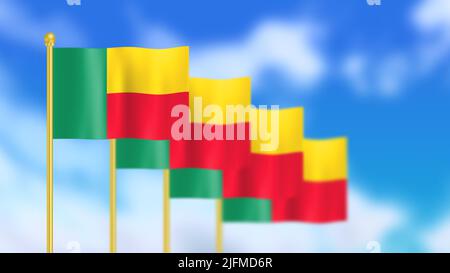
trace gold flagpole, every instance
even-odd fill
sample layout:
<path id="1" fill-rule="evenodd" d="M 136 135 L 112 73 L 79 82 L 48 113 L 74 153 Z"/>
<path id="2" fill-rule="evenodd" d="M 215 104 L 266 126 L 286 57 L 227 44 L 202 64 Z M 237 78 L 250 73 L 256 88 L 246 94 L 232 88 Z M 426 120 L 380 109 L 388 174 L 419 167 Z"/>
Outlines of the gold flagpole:
<path id="1" fill-rule="evenodd" d="M 222 199 L 218 199 L 217 201 L 216 199 L 216 252 L 218 253 L 222 253 L 223 251 L 223 201 Z"/>
<path id="2" fill-rule="evenodd" d="M 116 194 L 116 140 L 111 138 L 110 143 L 110 253 L 116 253 L 117 249 L 117 229 Z"/>
<path id="3" fill-rule="evenodd" d="M 53 253 L 53 48 L 55 44 L 55 35 L 51 32 L 46 34 L 44 39 L 47 50 L 47 111 L 47 163 L 47 201 L 46 199 L 47 205 L 47 253 Z"/>
<path id="4" fill-rule="evenodd" d="M 170 171 L 168 170 L 164 170 L 163 173 L 163 252 L 166 253 L 170 253 Z"/>

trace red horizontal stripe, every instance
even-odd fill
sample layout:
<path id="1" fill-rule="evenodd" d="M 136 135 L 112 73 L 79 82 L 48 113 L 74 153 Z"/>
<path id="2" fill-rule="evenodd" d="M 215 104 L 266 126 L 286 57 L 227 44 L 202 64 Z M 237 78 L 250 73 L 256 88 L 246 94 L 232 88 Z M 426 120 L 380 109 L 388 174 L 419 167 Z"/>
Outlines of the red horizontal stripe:
<path id="1" fill-rule="evenodd" d="M 275 198 L 272 203 L 273 215 L 273 221 L 278 222 L 291 221 L 295 221 L 317 223 L 325 223 L 339 221 L 343 221 L 347 219 L 347 183 L 344 179 L 340 181 L 319 183 L 316 183 L 301 182 L 297 188 L 297 193 L 295 196 L 287 198 Z"/>
<path id="2" fill-rule="evenodd" d="M 141 94 L 133 93 L 116 93 L 107 95 L 107 119 L 108 123 L 107 138 L 133 138 L 155 140 L 165 140 L 170 139 L 171 127 L 174 121 L 178 119 L 177 117 L 171 118 L 171 112 L 173 107 L 180 104 L 189 105 L 189 96 L 187 92 L 178 93 L 163 95 Z"/>
<path id="3" fill-rule="evenodd" d="M 224 193 L 224 198 L 242 197 L 265 198 L 274 198 L 275 195 L 282 196 L 291 196 L 295 194 L 302 177 L 302 169 L 303 155 L 300 153 L 294 153 L 290 154 L 271 155 L 253 154 L 250 155 L 249 160 L 245 166 L 239 169 L 224 171 L 223 181 Z"/>
<path id="4" fill-rule="evenodd" d="M 240 124 L 216 125 L 194 124 L 190 124 L 191 128 L 191 140 L 172 140 L 170 146 L 170 168 L 195 168 L 216 169 L 223 170 L 231 168 L 239 168 L 246 163 L 250 154 L 250 141 L 248 134 L 250 129 L 248 123 Z M 215 139 L 211 140 L 206 140 L 202 134 L 200 140 L 194 140 L 195 135 L 195 131 L 202 133 L 206 126 L 213 131 L 218 130 L 223 133 L 222 140 Z M 246 135 L 243 140 L 237 140 L 236 135 L 238 131 L 238 127 L 245 129 Z M 234 130 L 234 135 L 233 140 L 226 140 L 226 131 Z"/>

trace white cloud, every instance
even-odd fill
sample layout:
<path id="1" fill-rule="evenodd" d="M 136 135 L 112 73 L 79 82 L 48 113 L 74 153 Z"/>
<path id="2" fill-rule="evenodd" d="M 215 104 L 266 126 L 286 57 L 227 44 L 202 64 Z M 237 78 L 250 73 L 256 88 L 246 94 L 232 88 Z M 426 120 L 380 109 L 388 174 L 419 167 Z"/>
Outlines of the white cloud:
<path id="1" fill-rule="evenodd" d="M 140 24 L 136 24 L 138 31 L 137 29 L 139 39 L 137 43 L 141 46 L 145 47 L 156 48 L 164 48 L 185 45 L 181 41 L 181 39 L 165 26 L 156 24 L 149 24 L 145 22 L 141 22 Z"/>
<path id="2" fill-rule="evenodd" d="M 360 53 L 353 53 L 345 58 L 343 62 L 342 69 L 342 73 L 352 85 L 355 90 L 356 91 L 361 94 L 367 94 L 369 87 L 367 76 L 367 69 L 368 71 L 367 62 L 367 58 Z"/>
<path id="3" fill-rule="evenodd" d="M 417 80 L 429 76 L 438 66 L 447 65 L 450 54 L 450 1 L 444 0 L 429 0 L 420 2 L 410 10 L 410 16 L 413 29 L 417 31 L 417 40 L 412 42 L 406 47 L 387 52 L 380 56 L 373 55 L 371 52 L 352 52 L 343 58 L 341 68 L 342 75 L 359 95 L 374 95 L 388 98 L 397 96 L 412 83 Z"/>
<path id="4" fill-rule="evenodd" d="M 423 1 L 416 6 L 412 14 L 414 21 L 421 30 L 426 32 L 433 31 L 441 31 L 448 32 L 450 27 L 450 2 L 446 0 L 429 0 L 427 1 Z"/>
<path id="5" fill-rule="evenodd" d="M 118 172 L 118 201 L 121 205 L 118 214 L 118 252 L 162 252 L 162 171 L 154 170 L 155 171 L 145 170 L 126 170 Z"/>
<path id="6" fill-rule="evenodd" d="M 403 211 L 394 205 L 383 204 L 380 200 L 375 201 L 370 199 L 366 196 L 354 190 L 350 190 L 349 203 L 349 217 L 348 222 L 323 225 L 303 224 L 299 224 L 291 223 L 287 224 L 265 225 L 252 225 L 248 224 L 244 225 L 236 224 L 230 225 L 225 228 L 227 239 L 226 241 L 227 251 L 248 252 L 365 252 L 369 250 L 366 248 L 374 242 L 378 242 L 382 245 L 383 240 L 388 236 L 390 232 L 401 226 L 405 220 L 405 216 Z"/>
<path id="7" fill-rule="evenodd" d="M 324 36 L 324 30 L 317 24 L 305 21 L 291 21 L 269 20 L 265 19 L 258 24 L 241 38 L 223 42 L 203 42 L 198 45 L 194 44 L 191 48 L 191 54 L 190 75 L 196 77 L 227 78 L 233 77 L 250 76 L 256 86 L 263 83 L 266 72 L 279 73 L 287 82 L 308 91 L 323 79 L 329 79 L 331 75 L 328 71 L 333 70 L 333 64 L 321 49 Z M 367 96 L 377 96 L 388 98 L 399 96 L 417 76 L 420 76 L 425 65 L 425 56 L 436 54 L 436 50 L 424 49 L 418 49 L 413 46 L 403 49 L 398 49 L 379 56 L 366 52 L 349 52 L 338 61 L 334 71 L 347 82 L 358 95 Z M 158 24 L 149 24 L 138 16 L 130 16 L 136 27 L 140 45 L 162 47 L 182 45 L 183 39 L 166 27 Z"/>
<path id="8" fill-rule="evenodd" d="M 18 170 L 16 169 L 16 165 L 12 163 L 6 152 L 3 149 L 3 147 L 0 147 L 0 172 L 2 177 L 3 177 L 0 181 L 0 187 L 4 187 L 10 185 L 11 181 L 15 181 L 18 179 L 15 177 L 18 173 Z"/>
<path id="9" fill-rule="evenodd" d="M 430 0 L 426 1 L 423 1 L 413 8 L 411 15 L 412 21 L 420 36 L 420 43 L 417 50 L 420 57 L 419 60 L 420 62 L 418 66 L 423 72 L 427 72 L 439 65 L 443 63 L 444 60 L 448 60 L 448 56 L 450 53 L 450 2 L 446 0 Z"/>
<path id="10" fill-rule="evenodd" d="M 2 218 L 2 225 L 0 225 L 0 252 L 45 252 L 45 191 L 39 189 L 39 181 L 35 180 L 33 176 L 27 175 L 22 175 L 13 180 L 9 180 L 7 184 L 0 183 L 1 192 L 0 195 L 0 215 Z M 11 177 L 3 178 L 2 176 L 1 180 L 11 179 Z"/>
<path id="11" fill-rule="evenodd" d="M 402 226 L 406 221 L 404 212 L 395 205 L 385 203 L 380 200 L 372 200 L 359 192 L 351 189 L 349 218 L 348 222 L 325 225 L 317 225 L 293 223 L 287 224 L 224 224 L 224 235 L 225 251 L 230 252 L 366 252 L 368 246 L 372 246 L 374 242 L 379 242 L 382 248 L 384 239 L 394 230 Z M 119 252 L 160 252 L 162 248 L 162 176 L 160 171 L 120 171 L 119 176 L 119 199 L 123 206 L 119 214 Z M 211 200 L 186 200 L 171 200 L 171 247 L 173 252 L 215 252 L 215 202 Z"/>
<path id="12" fill-rule="evenodd" d="M 282 252 L 342 252 L 351 251 L 364 252 L 367 244 L 372 241 L 382 241 L 389 232 L 400 226 L 404 220 L 404 213 L 394 206 L 371 200 L 359 193 L 351 190 L 349 222 L 329 225 L 285 224 L 257 225 L 239 224 L 225 225 L 225 250 L 229 252 L 261 252 L 265 251 Z M 8 166 L 8 175 L 0 177 L 0 216 L 7 224 L 0 227 L 0 252 L 43 252 L 45 243 L 45 177 L 43 172 L 35 172 L 3 155 L 0 159 L 3 167 Z M 82 252 L 108 252 L 108 193 L 105 189 L 109 179 L 103 175 L 94 177 L 98 184 L 94 195 L 87 189 L 79 189 L 77 176 L 67 177 L 67 181 L 57 180 L 55 191 L 55 251 L 68 253 L 70 242 L 78 243 Z M 120 252 L 160 252 L 162 243 L 162 182 L 161 171 L 120 171 L 118 177 L 118 248 Z M 213 201 L 190 200 L 173 200 L 172 205 L 172 248 L 174 252 L 214 252 L 215 220 Z"/>
<path id="13" fill-rule="evenodd" d="M 321 31 L 318 27 L 308 23 L 273 21 L 262 22 L 243 39 L 225 43 L 216 43 L 205 45 L 199 48 L 192 48 L 191 75 L 198 77 L 211 77 L 222 78 L 227 77 L 252 76 L 256 83 L 260 81 L 262 74 L 268 70 L 277 71 L 289 81 L 302 87 L 317 83 L 325 74 L 327 67 L 324 57 L 319 49 L 320 35 Z"/>
<path id="14" fill-rule="evenodd" d="M 390 54 L 380 58 L 375 58 L 365 53 L 355 52 L 347 55 L 343 60 L 341 68 L 341 74 L 358 94 L 363 96 L 374 95 L 385 97 L 393 97 L 399 95 L 402 90 L 404 89 L 411 77 L 410 60 L 403 54 L 398 53 L 394 54 Z"/>
<path id="15" fill-rule="evenodd" d="M 405 56 L 400 54 L 393 54 L 384 59 L 380 65 L 376 75 L 378 78 L 379 88 L 381 95 L 385 96 L 390 97 L 398 95 L 401 90 L 405 87 L 405 83 L 409 78 L 410 68 L 410 64 Z"/>
<path id="16" fill-rule="evenodd" d="M 309 87 L 318 82 L 326 73 L 328 65 L 320 48 L 324 32 L 318 25 L 311 22 L 297 21 L 265 20 L 258 24 L 241 38 L 225 42 L 202 42 L 198 44 L 191 44 L 190 59 L 190 75 L 196 77 L 225 78 L 251 76 L 254 84 L 261 82 L 263 73 L 269 71 L 276 71 L 287 80 L 293 84 L 302 87 Z M 137 43 L 142 46 L 151 47 L 170 47 L 182 45 L 186 42 L 182 37 L 165 26 L 154 22 L 150 23 L 135 10 L 129 10 L 128 16 L 137 36 Z"/>
<path id="17" fill-rule="evenodd" d="M 141 11 L 133 7 L 129 7 L 125 11 L 132 27 L 134 34 L 137 38 L 135 43 L 139 46 L 153 48 L 165 48 L 185 45 L 182 38 L 168 27 L 165 25 L 158 22 L 149 22 L 147 17 L 142 15 Z"/>
<path id="18" fill-rule="evenodd" d="M 21 4 L 18 1 L 4 0 L 0 2 L 0 31 L 1 37 L 20 43 L 25 46 L 40 47 L 44 48 L 44 35 L 48 32 L 54 32 L 57 38 L 57 46 L 83 46 L 85 39 L 84 35 L 75 23 L 63 16 L 56 14 L 42 14 L 36 15 L 32 14 Z"/>
<path id="19" fill-rule="evenodd" d="M 424 243 L 427 248 L 430 252 L 445 253 L 450 253 L 450 217 L 446 217 L 437 224 L 425 232 L 424 237 Z"/>

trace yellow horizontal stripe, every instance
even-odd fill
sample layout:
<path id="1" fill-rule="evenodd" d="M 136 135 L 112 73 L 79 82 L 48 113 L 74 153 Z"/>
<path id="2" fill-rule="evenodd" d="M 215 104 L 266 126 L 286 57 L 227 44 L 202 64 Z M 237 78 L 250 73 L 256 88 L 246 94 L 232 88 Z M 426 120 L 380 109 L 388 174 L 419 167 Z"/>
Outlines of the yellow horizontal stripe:
<path id="1" fill-rule="evenodd" d="M 189 69 L 189 47 L 182 47 L 163 49 L 154 49 L 131 47 L 120 47 L 116 48 L 107 48 L 107 93 L 131 93 L 154 94 L 168 94 L 188 91 Z"/>
<path id="2" fill-rule="evenodd" d="M 251 100 L 251 80 L 248 76 L 243 78 L 223 79 L 191 78 L 189 81 L 189 90 L 191 121 L 198 123 L 227 124 L 247 122 L 250 110 Z M 233 114 L 227 118 L 227 107 L 236 110 L 238 114 Z M 201 99 L 201 108 L 204 114 L 200 115 L 199 109 L 199 99 Z"/>
<path id="3" fill-rule="evenodd" d="M 251 126 L 251 134 L 252 136 L 251 149 L 253 153 L 264 154 L 282 154 L 293 153 L 302 151 L 303 135 L 303 108 L 299 107 L 294 108 L 282 109 L 277 110 L 257 109 L 254 110 L 257 115 L 252 115 Z"/>
<path id="4" fill-rule="evenodd" d="M 341 138 L 335 138 L 323 140 L 317 140 L 305 139 L 303 143 L 304 153 L 304 179 L 310 182 L 329 182 L 337 180 L 347 179 L 347 139 L 343 137 Z"/>

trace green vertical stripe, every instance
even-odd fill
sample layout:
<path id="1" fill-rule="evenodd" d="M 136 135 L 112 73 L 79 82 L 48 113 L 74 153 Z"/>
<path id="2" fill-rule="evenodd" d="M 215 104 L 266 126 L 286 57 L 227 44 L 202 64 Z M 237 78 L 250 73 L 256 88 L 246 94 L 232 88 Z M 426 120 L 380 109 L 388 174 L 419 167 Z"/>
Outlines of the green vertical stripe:
<path id="1" fill-rule="evenodd" d="M 272 217 L 271 201 L 267 199 L 245 198 L 227 198 L 223 200 L 223 222 L 270 222 Z"/>
<path id="2" fill-rule="evenodd" d="M 132 139 L 116 139 L 117 155 L 117 168 L 122 169 L 169 169 L 169 141 L 163 140 L 154 140 Z"/>
<path id="3" fill-rule="evenodd" d="M 189 169 L 176 169 L 170 170 L 170 196 L 173 198 L 222 198 L 222 171 L 202 169 Z"/>
<path id="4" fill-rule="evenodd" d="M 54 127 L 53 131 L 55 139 L 102 139 L 106 138 L 106 123 L 107 119 L 106 104 L 106 49 L 70 48 L 54 48 L 54 68 L 53 72 L 54 78 L 54 100 L 53 105 L 54 123 Z"/>

